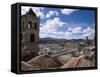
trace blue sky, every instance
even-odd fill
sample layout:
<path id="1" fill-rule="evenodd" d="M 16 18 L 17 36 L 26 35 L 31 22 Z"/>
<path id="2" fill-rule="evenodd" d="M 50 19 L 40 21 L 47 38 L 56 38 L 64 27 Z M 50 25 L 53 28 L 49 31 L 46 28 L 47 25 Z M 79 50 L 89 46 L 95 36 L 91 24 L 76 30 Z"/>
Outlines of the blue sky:
<path id="1" fill-rule="evenodd" d="M 38 17 L 40 17 L 40 32 L 39 34 L 40 38 L 44 38 L 48 37 L 52 38 L 65 39 L 86 39 L 84 38 L 89 37 L 90 39 L 94 38 L 95 34 L 95 11 L 93 10 L 88 10 L 76 9 L 60 8 L 53 8 L 37 7 L 28 7 L 24 6 L 20 9 L 22 9 L 21 12 L 23 14 L 24 14 L 30 9 L 28 8 L 32 8 L 34 12 L 35 12 Z"/>

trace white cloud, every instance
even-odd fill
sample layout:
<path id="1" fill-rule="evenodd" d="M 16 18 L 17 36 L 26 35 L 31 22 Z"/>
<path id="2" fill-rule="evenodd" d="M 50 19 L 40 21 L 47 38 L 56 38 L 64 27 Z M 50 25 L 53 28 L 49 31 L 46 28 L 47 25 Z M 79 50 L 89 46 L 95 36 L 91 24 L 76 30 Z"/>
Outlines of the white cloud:
<path id="1" fill-rule="evenodd" d="M 58 11 L 54 11 L 56 16 L 60 15 L 59 14 L 59 12 Z"/>
<path id="2" fill-rule="evenodd" d="M 93 29 L 89 27 L 88 27 L 82 31 L 84 32 L 82 33 L 91 33 L 89 32 L 94 33 L 95 32 L 94 29 Z"/>
<path id="3" fill-rule="evenodd" d="M 93 29 L 89 27 L 88 27 L 82 31 L 83 35 L 80 37 L 84 38 L 89 37 L 89 39 L 95 38 L 94 37 L 95 33 L 95 29 Z"/>
<path id="4" fill-rule="evenodd" d="M 80 33 L 82 29 L 82 27 L 78 26 L 73 28 L 70 27 L 66 30 L 73 33 Z"/>
<path id="5" fill-rule="evenodd" d="M 52 24 L 51 25 L 51 21 L 53 24 L 55 22 L 53 21 L 58 21 L 62 22 L 59 18 L 55 19 L 57 18 L 53 19 L 52 21 L 51 20 L 46 21 L 49 23 L 49 24 L 45 23 L 48 24 L 43 26 L 45 27 L 41 27 L 40 32 L 40 36 L 41 38 L 48 37 L 54 38 L 65 39 L 86 39 L 84 38 L 89 37 L 89 39 L 92 39 L 94 37 L 95 33 L 95 29 L 94 29 L 90 27 L 88 27 L 85 29 L 80 26 L 73 27 L 69 27 L 67 26 L 69 25 L 66 26 L 66 24 L 64 25 L 61 24 L 61 27 L 59 23 L 59 26 L 55 24 L 56 25 Z M 67 30 L 65 32 L 61 31 L 59 32 L 57 29 L 62 27 L 65 26 L 69 28 L 67 28 Z M 50 21 L 50 23 L 48 22 Z"/>
<path id="6" fill-rule="evenodd" d="M 66 15 L 70 15 L 71 14 L 75 11 L 78 11 L 75 9 L 61 9 L 61 13 Z"/>
<path id="7" fill-rule="evenodd" d="M 43 19 L 45 17 L 44 12 L 43 14 L 44 8 L 43 7 L 30 7 L 22 6 L 21 9 L 21 15 L 22 15 L 26 14 L 29 10 L 31 8 L 32 8 L 32 9 L 36 14 L 38 17 L 41 16 L 39 17 Z"/>
<path id="8" fill-rule="evenodd" d="M 46 18 L 48 18 L 53 15 L 54 15 L 54 12 L 53 11 L 49 11 L 49 13 L 47 13 Z"/>
<path id="9" fill-rule="evenodd" d="M 80 26 L 73 28 L 72 29 L 72 33 L 80 33 L 82 29 L 82 27 L 78 27 Z"/>
<path id="10" fill-rule="evenodd" d="M 68 31 L 72 31 L 72 28 L 70 27 L 66 30 Z"/>
<path id="11" fill-rule="evenodd" d="M 42 25 L 42 27 L 40 27 L 40 37 L 48 37 L 48 35 L 51 37 L 51 36 L 55 36 L 55 37 L 61 34 L 63 34 L 63 33 L 59 32 L 60 34 L 58 34 L 57 29 L 58 29 L 64 26 L 64 25 L 66 25 L 66 23 L 60 20 L 60 18 L 56 17 L 54 19 L 48 19 L 44 25 Z M 58 35 L 57 34 L 58 34 Z"/>
<path id="12" fill-rule="evenodd" d="M 92 27 L 88 27 L 85 29 L 81 28 L 83 27 L 77 26 L 79 27 L 76 27 L 72 28 L 70 26 L 66 32 L 67 33 L 66 38 L 75 39 L 85 39 L 87 36 L 89 39 L 93 39 L 95 35 L 95 29 L 90 28 Z M 68 32 L 69 32 L 69 33 L 68 34 Z"/>
<path id="13" fill-rule="evenodd" d="M 44 12 L 43 14 L 44 8 L 40 7 L 32 7 L 33 11 L 35 12 L 37 16 L 41 16 L 39 17 L 43 19 L 45 18 Z"/>
<path id="14" fill-rule="evenodd" d="M 60 18 L 56 17 L 53 19 L 48 19 L 44 25 L 41 29 L 47 32 L 50 32 L 55 31 L 59 28 L 66 24 L 66 23 L 60 20 Z"/>
<path id="15" fill-rule="evenodd" d="M 26 14 L 29 10 L 30 7 L 23 7 L 25 6 L 21 7 L 21 15 L 22 15 Z"/>
<path id="16" fill-rule="evenodd" d="M 73 38 L 72 33 L 73 32 L 71 32 L 65 31 L 67 32 L 63 32 L 65 33 L 64 37 L 61 38 L 68 39 L 72 39 Z"/>
<path id="17" fill-rule="evenodd" d="M 60 14 L 56 11 L 50 11 L 46 14 L 46 18 L 50 18 L 52 16 L 58 16 Z"/>

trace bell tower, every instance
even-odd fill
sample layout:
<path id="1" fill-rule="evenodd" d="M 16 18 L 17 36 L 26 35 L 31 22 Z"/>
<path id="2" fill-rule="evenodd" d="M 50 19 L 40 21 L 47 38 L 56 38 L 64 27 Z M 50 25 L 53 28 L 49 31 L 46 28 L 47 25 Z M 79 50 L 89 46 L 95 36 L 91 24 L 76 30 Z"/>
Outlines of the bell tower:
<path id="1" fill-rule="evenodd" d="M 31 8 L 30 8 L 28 12 L 25 14 L 21 16 L 21 60 L 23 61 L 27 61 L 34 57 L 38 55 L 39 47 L 39 17 L 36 16 L 36 15 Z"/>

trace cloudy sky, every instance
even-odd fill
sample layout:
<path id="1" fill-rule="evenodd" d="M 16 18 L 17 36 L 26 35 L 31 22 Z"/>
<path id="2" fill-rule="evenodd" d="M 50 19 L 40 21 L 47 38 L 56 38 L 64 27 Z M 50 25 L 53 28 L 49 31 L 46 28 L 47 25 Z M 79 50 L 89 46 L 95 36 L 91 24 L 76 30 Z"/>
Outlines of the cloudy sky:
<path id="1" fill-rule="evenodd" d="M 52 38 L 65 39 L 83 39 L 87 37 L 87 35 L 90 39 L 94 38 L 95 32 L 95 11 L 93 10 L 88 10 L 76 9 L 60 8 L 52 8 L 48 7 L 50 8 L 42 7 L 30 7 L 22 6 L 21 9 L 22 9 L 21 12 L 22 15 L 26 14 L 26 12 L 28 12 L 30 8 L 32 8 L 34 12 L 35 12 L 38 17 L 40 17 L 40 32 L 39 34 L 40 38 L 44 38 L 48 37 Z"/>

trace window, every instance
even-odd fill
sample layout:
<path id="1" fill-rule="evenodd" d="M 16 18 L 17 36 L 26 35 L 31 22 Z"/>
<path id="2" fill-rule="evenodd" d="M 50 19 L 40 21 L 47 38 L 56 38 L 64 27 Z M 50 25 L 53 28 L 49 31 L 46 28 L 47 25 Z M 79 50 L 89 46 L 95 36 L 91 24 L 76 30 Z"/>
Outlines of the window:
<path id="1" fill-rule="evenodd" d="M 34 42 L 35 40 L 35 36 L 36 35 L 32 34 L 30 36 L 30 42 Z"/>
<path id="2" fill-rule="evenodd" d="M 32 22 L 29 22 L 28 25 L 29 30 L 32 26 Z"/>
<path id="3" fill-rule="evenodd" d="M 37 29 L 37 23 L 34 23 L 34 29 Z"/>
<path id="4" fill-rule="evenodd" d="M 34 29 L 34 24 L 32 24 L 31 28 Z"/>
<path id="5" fill-rule="evenodd" d="M 29 28 L 36 29 L 37 29 L 37 23 L 34 23 L 34 24 L 31 22 L 28 23 L 28 28 L 31 29 Z"/>
<path id="6" fill-rule="evenodd" d="M 36 29 L 37 29 L 37 23 L 33 23 L 35 24 L 32 24 L 31 28 Z"/>

